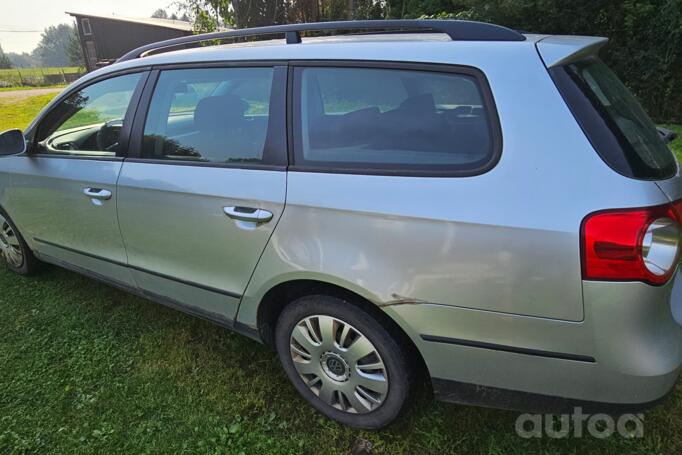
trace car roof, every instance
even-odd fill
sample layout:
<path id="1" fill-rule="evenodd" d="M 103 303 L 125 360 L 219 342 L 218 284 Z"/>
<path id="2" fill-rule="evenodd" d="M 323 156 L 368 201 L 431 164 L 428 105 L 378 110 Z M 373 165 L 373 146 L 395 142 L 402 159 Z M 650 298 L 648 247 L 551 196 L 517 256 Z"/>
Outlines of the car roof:
<path id="1" fill-rule="evenodd" d="M 189 49 L 167 51 L 121 62 L 100 69 L 90 74 L 98 75 L 129 68 L 204 62 L 239 61 L 320 60 L 328 59 L 430 62 L 433 58 L 432 51 L 451 55 L 454 49 L 463 52 L 473 52 L 477 49 L 485 48 L 490 49 L 497 48 L 501 50 L 512 47 L 531 47 L 547 35 L 525 34 L 526 41 L 453 41 L 444 33 L 391 33 L 389 34 L 362 34 L 304 38 L 300 44 L 287 44 L 284 39 L 275 39 L 196 47 Z"/>
<path id="2" fill-rule="evenodd" d="M 88 74 L 80 79 L 79 83 L 114 72 L 159 66 L 223 62 L 263 62 L 325 60 L 405 62 L 416 63 L 453 64 L 476 66 L 480 63 L 491 63 L 497 60 L 511 60 L 521 52 L 539 54 L 547 66 L 567 63 L 572 59 L 595 53 L 607 42 L 605 38 L 532 34 L 522 34 L 523 40 L 454 40 L 446 33 L 429 31 L 407 33 L 403 32 L 351 34 L 319 37 L 305 37 L 297 44 L 289 44 L 283 39 L 274 39 L 195 47 L 181 50 L 167 50 L 113 64 Z"/>

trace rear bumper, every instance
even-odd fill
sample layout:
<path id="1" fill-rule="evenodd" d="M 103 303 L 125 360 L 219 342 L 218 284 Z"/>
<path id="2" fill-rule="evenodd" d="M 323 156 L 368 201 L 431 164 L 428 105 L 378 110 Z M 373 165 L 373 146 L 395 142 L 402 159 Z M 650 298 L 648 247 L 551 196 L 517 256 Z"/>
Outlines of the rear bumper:
<path id="1" fill-rule="evenodd" d="M 430 304 L 393 306 L 384 308 L 410 335 L 423 357 L 431 375 L 437 397 L 442 400 L 503 408 L 558 412 L 574 406 L 597 409 L 634 409 L 650 407 L 660 401 L 675 385 L 682 361 L 682 327 L 676 323 L 673 313 L 682 302 L 682 279 L 679 271 L 676 279 L 663 286 L 656 287 L 640 283 L 583 282 L 585 318 L 581 323 Z"/>

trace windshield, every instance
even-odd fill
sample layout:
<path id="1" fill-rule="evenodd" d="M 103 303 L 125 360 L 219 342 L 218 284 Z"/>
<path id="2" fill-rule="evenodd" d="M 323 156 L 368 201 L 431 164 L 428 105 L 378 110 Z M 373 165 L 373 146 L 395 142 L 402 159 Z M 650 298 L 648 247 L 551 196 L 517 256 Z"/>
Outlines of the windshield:
<path id="1" fill-rule="evenodd" d="M 672 177 L 676 171 L 675 158 L 661 138 L 654 124 L 636 99 L 608 66 L 595 57 L 563 66 L 563 70 L 575 87 L 572 91 L 568 87 L 559 88 L 591 141 L 604 160 L 614 169 L 627 176 L 643 179 L 659 179 Z M 584 100 L 576 99 L 576 89 L 583 94 Z"/>

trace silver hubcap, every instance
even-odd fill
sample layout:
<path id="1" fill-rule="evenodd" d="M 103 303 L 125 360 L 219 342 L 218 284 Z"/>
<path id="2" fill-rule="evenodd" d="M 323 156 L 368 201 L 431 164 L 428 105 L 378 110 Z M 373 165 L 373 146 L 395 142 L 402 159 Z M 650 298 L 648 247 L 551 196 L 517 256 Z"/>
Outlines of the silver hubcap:
<path id="1" fill-rule="evenodd" d="M 314 315 L 303 319 L 295 326 L 290 338 L 290 351 L 295 368 L 304 382 L 320 399 L 339 410 L 351 413 L 366 413 L 376 409 L 383 403 L 389 388 L 386 368 L 374 345 L 359 331 L 345 322 L 333 317 L 321 315 Z"/>
<path id="2" fill-rule="evenodd" d="M 22 266 L 23 262 L 23 255 L 19 240 L 11 227 L 5 218 L 0 215 L 0 254 L 4 257 L 8 264 L 18 268 Z"/>

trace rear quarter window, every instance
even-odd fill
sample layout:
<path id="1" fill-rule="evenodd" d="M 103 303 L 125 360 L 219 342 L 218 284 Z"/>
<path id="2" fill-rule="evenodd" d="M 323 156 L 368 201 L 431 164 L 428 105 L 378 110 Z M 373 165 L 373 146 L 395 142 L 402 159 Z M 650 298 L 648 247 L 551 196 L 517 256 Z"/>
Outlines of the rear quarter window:
<path id="1" fill-rule="evenodd" d="M 593 56 L 567 65 L 551 69 L 550 73 L 563 97 L 579 124 L 597 152 L 610 167 L 619 173 L 631 178 L 650 180 L 666 179 L 675 176 L 677 169 L 675 158 L 661 138 L 653 122 L 630 91 L 624 85 L 612 70 L 598 58 Z"/>
<path id="2" fill-rule="evenodd" d="M 455 175 L 471 175 L 483 172 L 493 166 L 499 154 L 500 139 L 497 118 L 487 84 L 477 71 L 466 69 L 460 72 L 378 67 L 311 67 L 296 67 L 294 75 L 294 168 L 316 170 L 364 173 Z"/>

